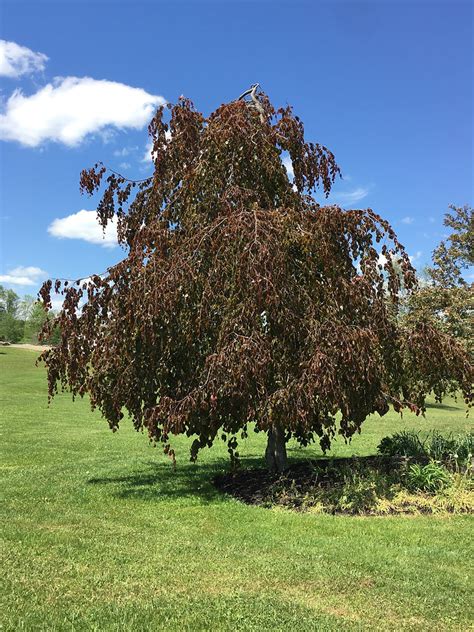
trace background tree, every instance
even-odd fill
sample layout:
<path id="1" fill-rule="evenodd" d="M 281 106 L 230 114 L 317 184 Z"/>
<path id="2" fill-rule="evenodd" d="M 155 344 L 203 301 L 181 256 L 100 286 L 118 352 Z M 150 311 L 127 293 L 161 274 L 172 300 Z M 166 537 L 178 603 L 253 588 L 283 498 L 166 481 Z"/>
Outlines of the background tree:
<path id="1" fill-rule="evenodd" d="M 445 213 L 444 225 L 452 231 L 446 241 L 442 241 L 433 253 L 433 266 L 428 269 L 429 276 L 436 285 L 444 287 L 466 287 L 470 283 L 463 278 L 463 272 L 474 265 L 474 216 L 472 207 L 468 206 L 458 207 L 450 204 L 451 213 Z"/>
<path id="2" fill-rule="evenodd" d="M 23 296 L 20 300 L 18 304 L 18 308 L 17 313 L 22 320 L 27 321 L 30 317 L 34 309 L 35 305 L 39 303 L 36 297 L 27 294 Z"/>
<path id="3" fill-rule="evenodd" d="M 37 344 L 40 342 L 40 336 L 48 320 L 54 319 L 54 314 L 50 314 L 45 311 L 41 303 L 35 299 L 31 302 L 29 297 L 25 297 L 22 303 L 25 316 L 23 341 L 28 343 Z M 60 338 L 58 326 L 51 326 L 48 336 L 41 336 L 41 342 L 45 344 L 57 344 Z"/>
<path id="4" fill-rule="evenodd" d="M 20 300 L 19 296 L 12 289 L 6 289 L 0 285 L 0 340 L 16 343 L 22 339 L 24 330 L 24 322 L 19 318 Z"/>
<path id="5" fill-rule="evenodd" d="M 429 322 L 402 327 L 397 320 L 401 282 L 408 293 L 416 286 L 415 275 L 407 255 L 389 224 L 370 209 L 345 211 L 336 206 L 321 206 L 312 195 L 318 186 L 327 195 L 339 170 L 332 153 L 326 147 L 305 141 L 303 124 L 289 107 L 276 110 L 255 85 L 239 99 L 221 106 L 206 119 L 187 99 L 158 110 L 148 129 L 153 142 L 154 175 L 138 183 L 111 172 L 96 211 L 103 227 L 115 217 L 120 241 L 128 251 L 124 259 L 104 275 L 70 285 L 56 281 L 53 288 L 64 295 L 64 305 L 56 320 L 62 330 L 59 346 L 41 355 L 47 366 L 50 396 L 62 385 L 76 395 L 89 394 L 92 407 L 98 407 L 114 431 L 127 410 L 137 430 L 146 427 L 152 440 L 161 441 L 172 458 L 171 434 L 192 435 L 191 458 L 221 435 L 235 459 L 238 435 L 246 435 L 249 423 L 268 434 L 266 461 L 272 471 L 286 467 L 286 441 L 292 436 L 305 446 L 317 436 L 323 449 L 328 449 L 337 430 L 346 439 L 358 431 L 367 415 L 406 405 L 423 408 L 426 395 L 434 388 L 438 398 L 458 386 L 469 400 L 471 377 L 469 361 L 459 345 Z M 91 195 L 99 189 L 107 170 L 100 164 L 81 174 L 81 188 Z M 280 156 L 287 151 L 293 164 L 294 182 L 290 182 Z M 51 280 L 40 291 L 46 308 L 51 308 Z"/>
<path id="6" fill-rule="evenodd" d="M 426 271 L 426 279 L 416 292 L 410 295 L 407 302 L 407 317 L 412 320 L 432 319 L 441 330 L 451 335 L 467 348 L 472 359 L 474 355 L 474 284 L 464 276 L 474 264 L 474 217 L 472 207 L 466 206 L 462 207 L 450 206 L 451 212 L 445 215 L 444 225 L 452 231 L 446 241 L 442 241 L 433 253 L 432 264 Z"/>
<path id="7" fill-rule="evenodd" d="M 40 335 L 45 326 L 47 321 L 54 319 L 54 312 L 46 313 L 41 302 L 31 295 L 25 295 L 22 299 L 12 290 L 7 290 L 0 285 L 0 340 L 16 343 L 22 342 L 38 344 Z M 42 336 L 42 342 L 46 344 L 57 344 L 59 341 L 59 330 L 57 324 L 51 323 L 50 332 L 47 336 Z"/>

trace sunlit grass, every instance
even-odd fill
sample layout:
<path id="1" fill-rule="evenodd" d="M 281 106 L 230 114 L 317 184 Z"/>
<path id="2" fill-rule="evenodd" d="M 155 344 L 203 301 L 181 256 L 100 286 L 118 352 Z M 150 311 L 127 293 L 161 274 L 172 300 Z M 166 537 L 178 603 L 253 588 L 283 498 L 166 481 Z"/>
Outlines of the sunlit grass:
<path id="1" fill-rule="evenodd" d="M 391 517 L 359 518 L 291 513 L 248 506 L 219 494 L 211 484 L 212 475 L 228 466 L 225 444 L 203 451 L 196 465 L 188 463 L 188 439 L 176 438 L 178 465 L 174 472 L 168 459 L 127 423 L 114 435 L 97 413 L 91 413 L 87 401 L 72 402 L 68 395 L 59 395 L 48 409 L 44 370 L 34 366 L 34 352 L 7 348 L 0 351 L 2 436 L 3 547 L 3 598 L 1 618 L 4 630 L 361 630 L 459 630 L 468 628 L 473 619 L 471 594 L 472 517 Z M 335 456 L 374 453 L 381 437 L 407 427 L 458 432 L 472 427 L 462 404 L 449 401 L 442 406 L 430 407 L 426 419 L 407 414 L 402 419 L 394 414 L 369 419 L 350 445 L 337 441 L 332 452 Z M 246 467 L 261 464 L 265 437 L 253 434 L 238 447 Z M 317 448 L 303 449 L 290 445 L 292 458 L 306 458 L 321 453 Z"/>

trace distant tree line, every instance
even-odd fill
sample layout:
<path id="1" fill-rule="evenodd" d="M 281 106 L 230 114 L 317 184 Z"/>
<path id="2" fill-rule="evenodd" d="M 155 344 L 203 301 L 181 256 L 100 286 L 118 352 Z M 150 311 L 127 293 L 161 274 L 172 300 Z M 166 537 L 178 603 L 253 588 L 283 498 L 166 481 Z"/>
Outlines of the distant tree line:
<path id="1" fill-rule="evenodd" d="M 47 314 L 42 306 L 35 297 L 28 295 L 21 298 L 11 289 L 6 289 L 0 285 L 0 341 L 15 343 L 20 342 L 34 344 L 39 344 L 38 336 L 45 323 L 51 316 Z M 48 340 L 42 341 L 46 344 L 56 344 L 59 340 L 59 330 L 56 328 Z"/>

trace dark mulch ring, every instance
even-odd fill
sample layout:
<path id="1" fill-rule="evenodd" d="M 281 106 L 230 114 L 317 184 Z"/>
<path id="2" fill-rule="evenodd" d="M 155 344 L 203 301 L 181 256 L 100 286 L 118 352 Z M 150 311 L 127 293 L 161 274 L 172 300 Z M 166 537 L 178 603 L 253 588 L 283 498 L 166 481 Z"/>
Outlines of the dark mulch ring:
<path id="1" fill-rule="evenodd" d="M 400 458 L 377 456 L 327 459 L 314 460 L 294 463 L 283 474 L 271 473 L 265 468 L 242 469 L 217 475 L 214 479 L 214 484 L 216 488 L 248 504 L 266 505 L 270 495 L 274 494 L 275 484 L 288 482 L 302 493 L 316 486 L 322 488 L 329 488 L 341 482 L 350 471 L 359 473 L 363 470 L 371 470 L 386 474 L 400 471 L 406 467 L 409 460 L 404 457 Z"/>
<path id="2" fill-rule="evenodd" d="M 402 513 L 434 513 L 440 511 L 470 513 L 472 508 L 463 506 L 459 509 L 447 503 L 432 502 L 430 494 L 408 494 L 402 485 L 409 466 L 416 461 L 403 457 L 369 456 L 363 457 L 324 459 L 294 463 L 284 474 L 271 474 L 264 468 L 241 470 L 217 475 L 213 482 L 217 489 L 246 503 L 266 507 L 274 507 L 278 506 L 298 511 L 316 510 L 322 513 L 368 515 Z M 416 459 L 417 463 L 426 463 L 427 460 Z"/>

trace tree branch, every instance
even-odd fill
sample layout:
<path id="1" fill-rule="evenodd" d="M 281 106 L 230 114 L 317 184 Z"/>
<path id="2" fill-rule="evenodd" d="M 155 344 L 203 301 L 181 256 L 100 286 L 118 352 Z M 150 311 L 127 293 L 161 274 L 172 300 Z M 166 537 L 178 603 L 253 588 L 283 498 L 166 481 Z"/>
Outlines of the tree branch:
<path id="1" fill-rule="evenodd" d="M 252 102 L 248 102 L 250 106 L 252 104 L 256 108 L 259 113 L 262 124 L 265 122 L 265 112 L 263 107 L 260 101 L 256 95 L 257 90 L 260 86 L 258 83 L 254 84 L 247 90 L 239 96 L 238 100 L 243 100 L 246 96 L 250 95 Z"/>

